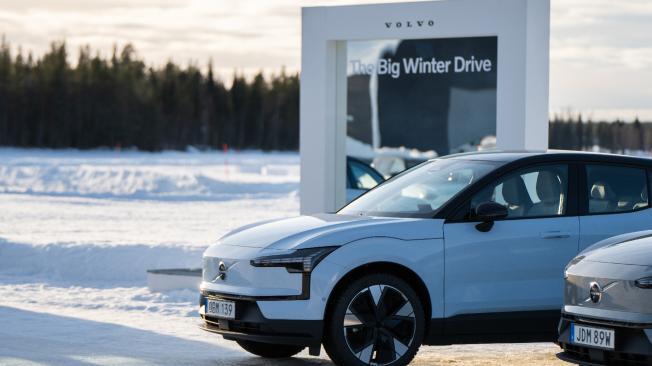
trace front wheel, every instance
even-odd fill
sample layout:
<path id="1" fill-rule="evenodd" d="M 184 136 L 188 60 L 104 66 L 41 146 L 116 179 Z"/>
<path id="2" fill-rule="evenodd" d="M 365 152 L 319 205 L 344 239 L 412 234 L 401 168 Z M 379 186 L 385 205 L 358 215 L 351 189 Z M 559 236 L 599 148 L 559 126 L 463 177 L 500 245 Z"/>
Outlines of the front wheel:
<path id="1" fill-rule="evenodd" d="M 363 277 L 350 283 L 332 306 L 325 329 L 324 347 L 330 358 L 338 365 L 355 366 L 370 365 L 405 366 L 414 358 L 424 338 L 425 326 L 425 317 L 423 307 L 415 291 L 403 280 L 395 276 L 384 274 L 377 274 Z"/>
<path id="2" fill-rule="evenodd" d="M 265 358 L 287 358 L 295 355 L 302 351 L 305 347 L 298 346 L 282 345 L 264 343 L 244 340 L 237 340 L 237 343 L 245 350 L 255 355 Z"/>

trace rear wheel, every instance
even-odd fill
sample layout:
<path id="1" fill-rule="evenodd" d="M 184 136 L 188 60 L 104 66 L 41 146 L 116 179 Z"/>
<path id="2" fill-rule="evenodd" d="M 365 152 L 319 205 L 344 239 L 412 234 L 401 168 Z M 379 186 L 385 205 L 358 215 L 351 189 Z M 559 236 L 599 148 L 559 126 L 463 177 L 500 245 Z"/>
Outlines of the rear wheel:
<path id="1" fill-rule="evenodd" d="M 237 343 L 245 350 L 255 355 L 265 358 L 287 358 L 295 355 L 302 351 L 305 347 L 299 346 L 282 345 L 265 343 L 243 340 L 238 340 Z"/>
<path id="2" fill-rule="evenodd" d="M 402 366 L 408 364 L 415 356 L 424 338 L 425 326 L 425 317 L 423 307 L 416 293 L 404 280 L 391 275 L 379 274 L 366 276 L 350 283 L 332 306 L 325 332 L 324 346 L 329 356 L 336 364 L 349 366 L 374 365 Z"/>

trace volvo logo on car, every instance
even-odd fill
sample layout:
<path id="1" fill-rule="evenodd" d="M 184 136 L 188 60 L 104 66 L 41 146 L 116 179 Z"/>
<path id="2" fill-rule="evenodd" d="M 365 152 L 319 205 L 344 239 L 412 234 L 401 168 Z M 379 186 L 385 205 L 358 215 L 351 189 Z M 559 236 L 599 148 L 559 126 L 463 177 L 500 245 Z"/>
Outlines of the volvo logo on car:
<path id="1" fill-rule="evenodd" d="M 211 282 L 215 282 L 218 280 L 222 280 L 222 281 L 226 280 L 226 276 L 227 274 L 228 268 L 224 262 L 220 261 L 218 265 L 218 273 L 213 279 Z"/>
<path id="2" fill-rule="evenodd" d="M 603 290 L 600 285 L 596 282 L 592 282 L 590 285 L 590 289 L 589 292 L 591 301 L 596 304 L 600 302 L 602 297 L 603 291 Z"/>

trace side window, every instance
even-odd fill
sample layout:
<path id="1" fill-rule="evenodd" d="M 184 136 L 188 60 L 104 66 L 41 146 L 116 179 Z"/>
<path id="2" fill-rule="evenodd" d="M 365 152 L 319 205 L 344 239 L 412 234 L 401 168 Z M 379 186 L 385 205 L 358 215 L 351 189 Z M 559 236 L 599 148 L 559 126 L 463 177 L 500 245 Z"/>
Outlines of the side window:
<path id="1" fill-rule="evenodd" d="M 357 162 L 353 161 L 349 163 L 353 180 L 353 188 L 367 190 L 373 188 L 381 182 L 369 168 Z"/>
<path id="2" fill-rule="evenodd" d="M 588 203 L 588 213 L 593 214 L 627 212 L 648 207 L 649 203 L 646 172 L 642 169 L 618 166 L 600 165 L 587 165 L 586 168 Z"/>
<path id="3" fill-rule="evenodd" d="M 568 165 L 547 165 L 522 170 L 503 177 L 496 182 L 488 186 L 474 196 L 471 201 L 471 210 L 481 203 L 491 201 L 499 203 L 507 207 L 508 211 L 508 218 L 517 218 L 563 216 L 566 211 L 568 196 Z"/>

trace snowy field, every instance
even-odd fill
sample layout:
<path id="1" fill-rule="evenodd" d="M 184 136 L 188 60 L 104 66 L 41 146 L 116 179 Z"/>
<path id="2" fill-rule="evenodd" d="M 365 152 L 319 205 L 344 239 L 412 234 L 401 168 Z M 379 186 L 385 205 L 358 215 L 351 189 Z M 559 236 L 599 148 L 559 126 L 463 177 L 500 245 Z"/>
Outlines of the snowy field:
<path id="1" fill-rule="evenodd" d="M 236 153 L 156 153 L 97 151 L 92 152 L 0 149 L 0 365 L 264 365 L 264 361 L 244 353 L 233 343 L 197 329 L 197 291 L 189 290 L 155 293 L 146 288 L 146 269 L 180 267 L 199 267 L 202 250 L 232 228 L 255 221 L 298 214 L 299 159 L 297 154 L 248 152 Z M 559 348 L 551 344 L 528 344 L 524 345 L 483 345 L 422 348 L 414 365 L 560 365 L 554 355 Z M 273 362 L 278 365 L 329 365 L 328 357 L 314 358 L 304 353 L 297 359 Z"/>

